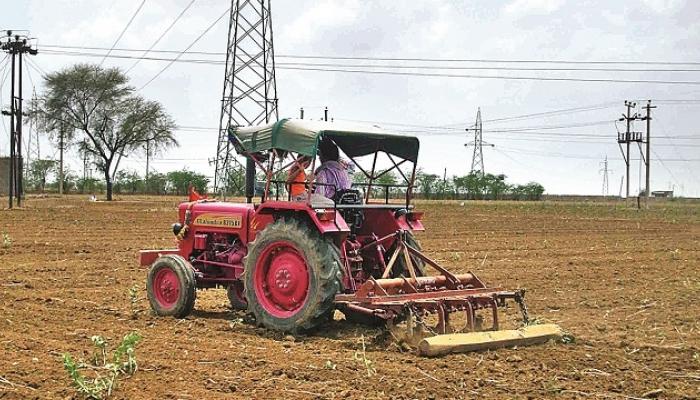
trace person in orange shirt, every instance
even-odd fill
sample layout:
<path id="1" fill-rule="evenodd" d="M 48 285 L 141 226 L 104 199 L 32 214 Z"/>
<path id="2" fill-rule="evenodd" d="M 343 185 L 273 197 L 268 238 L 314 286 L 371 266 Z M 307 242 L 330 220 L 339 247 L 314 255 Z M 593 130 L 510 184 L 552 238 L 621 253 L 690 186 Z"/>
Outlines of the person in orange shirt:
<path id="1" fill-rule="evenodd" d="M 310 164 L 311 158 L 307 156 L 300 156 L 290 168 L 288 172 L 287 184 L 289 185 L 291 198 L 293 200 L 300 200 L 306 192 L 306 174 L 305 170 Z"/>

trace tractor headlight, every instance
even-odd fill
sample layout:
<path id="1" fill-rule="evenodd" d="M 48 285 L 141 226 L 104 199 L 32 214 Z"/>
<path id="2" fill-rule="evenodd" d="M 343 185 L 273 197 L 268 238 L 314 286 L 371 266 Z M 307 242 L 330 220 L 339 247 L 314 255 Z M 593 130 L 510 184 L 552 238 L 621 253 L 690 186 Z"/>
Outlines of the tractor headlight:
<path id="1" fill-rule="evenodd" d="M 180 233 L 183 227 L 183 225 L 179 223 L 173 223 L 172 226 L 173 234 L 176 236 Z"/>

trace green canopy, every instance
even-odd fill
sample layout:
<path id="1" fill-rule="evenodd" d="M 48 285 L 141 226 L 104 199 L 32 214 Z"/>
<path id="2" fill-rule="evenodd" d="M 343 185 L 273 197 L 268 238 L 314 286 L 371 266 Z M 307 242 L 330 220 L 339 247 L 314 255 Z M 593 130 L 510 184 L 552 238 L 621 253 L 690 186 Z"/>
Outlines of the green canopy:
<path id="1" fill-rule="evenodd" d="M 355 157 L 362 156 L 382 151 L 409 161 L 416 163 L 419 149 L 419 140 L 415 137 L 395 134 L 387 132 L 375 127 L 360 126 L 341 122 L 330 122 L 294 119 L 283 119 L 273 123 L 261 126 L 231 128 L 229 132 L 229 138 L 239 153 L 256 153 L 268 151 L 274 149 L 298 153 L 309 156 L 315 156 L 317 151 L 318 143 L 321 138 L 331 138 L 348 157 Z"/>

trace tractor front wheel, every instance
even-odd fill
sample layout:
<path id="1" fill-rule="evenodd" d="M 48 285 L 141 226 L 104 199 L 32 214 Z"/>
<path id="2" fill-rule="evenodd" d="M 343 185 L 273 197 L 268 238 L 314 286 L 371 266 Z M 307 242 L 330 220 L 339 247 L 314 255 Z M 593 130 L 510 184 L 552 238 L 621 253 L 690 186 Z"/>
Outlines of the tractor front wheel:
<path id="1" fill-rule="evenodd" d="M 155 313 L 160 316 L 172 316 L 178 318 L 183 318 L 191 313 L 194 307 L 196 292 L 194 270 L 184 258 L 178 255 L 166 255 L 157 259 L 149 270 L 147 281 L 147 293 L 150 304 Z"/>
<path id="2" fill-rule="evenodd" d="M 249 310 L 255 317 L 257 322 L 269 329 L 288 332 L 309 330 L 328 320 L 328 316 L 334 309 L 334 298 L 341 286 L 340 259 L 331 242 L 325 240 L 316 232 L 293 220 L 285 220 L 281 219 L 267 226 L 250 245 L 245 262 L 245 294 Z"/>

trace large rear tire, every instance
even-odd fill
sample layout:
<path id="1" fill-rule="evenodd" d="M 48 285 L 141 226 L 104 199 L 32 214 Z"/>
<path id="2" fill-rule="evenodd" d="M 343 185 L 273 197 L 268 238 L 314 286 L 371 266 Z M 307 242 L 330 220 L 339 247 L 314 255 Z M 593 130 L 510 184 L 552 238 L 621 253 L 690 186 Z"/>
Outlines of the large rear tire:
<path id="1" fill-rule="evenodd" d="M 147 293 L 150 305 L 155 313 L 160 316 L 172 316 L 176 318 L 184 318 L 192 312 L 196 298 L 196 288 L 194 271 L 190 264 L 182 257 L 178 255 L 166 255 L 158 258 L 150 268 L 147 279 Z"/>
<path id="2" fill-rule="evenodd" d="M 249 246 L 245 262 L 245 295 L 248 305 L 248 309 L 255 317 L 257 322 L 269 329 L 287 332 L 293 332 L 309 330 L 328 320 L 328 315 L 334 310 L 334 298 L 341 288 L 341 278 L 339 253 L 331 242 L 323 239 L 315 230 L 310 229 L 296 221 L 281 219 L 267 226 Z"/>

